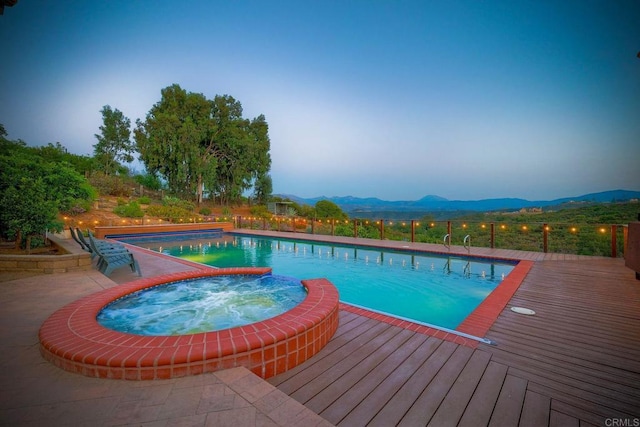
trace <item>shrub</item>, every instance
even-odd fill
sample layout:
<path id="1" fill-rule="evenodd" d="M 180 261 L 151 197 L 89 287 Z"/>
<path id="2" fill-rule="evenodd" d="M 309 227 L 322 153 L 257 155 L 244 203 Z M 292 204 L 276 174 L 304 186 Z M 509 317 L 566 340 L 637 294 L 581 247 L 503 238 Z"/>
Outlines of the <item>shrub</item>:
<path id="1" fill-rule="evenodd" d="M 147 205 L 151 203 L 151 201 L 149 197 L 147 196 L 143 196 L 139 198 L 138 199 L 138 203 L 143 204 L 147 204 Z"/>
<path id="2" fill-rule="evenodd" d="M 202 207 L 201 209 L 200 207 L 199 213 L 202 215 L 208 216 L 211 215 L 212 212 L 210 208 L 206 207 Z"/>
<path id="3" fill-rule="evenodd" d="M 162 183 L 160 179 L 154 174 L 148 174 L 143 175 L 136 175 L 134 178 L 137 183 L 145 187 L 150 190 L 157 191 L 162 188 Z"/>
<path id="4" fill-rule="evenodd" d="M 114 208 L 114 213 L 122 217 L 133 218 L 140 218 L 144 216 L 144 213 L 140 206 L 136 201 L 133 201 L 124 205 L 120 205 Z"/>
<path id="5" fill-rule="evenodd" d="M 131 193 L 131 188 L 124 178 L 120 176 L 108 175 L 101 172 L 93 172 L 89 178 L 89 181 L 92 186 L 96 188 L 101 195 L 122 196 L 129 196 Z"/>
<path id="6" fill-rule="evenodd" d="M 272 217 L 272 214 L 268 209 L 266 205 L 257 205 L 252 207 L 251 206 L 250 211 L 251 215 L 261 218 L 265 218 L 268 219 Z"/>
<path id="7" fill-rule="evenodd" d="M 180 199 L 176 197 L 169 196 L 165 196 L 163 200 L 163 205 L 170 207 L 176 207 L 185 210 L 189 212 L 194 212 L 195 206 L 192 202 Z"/>
<path id="8" fill-rule="evenodd" d="M 55 200 L 47 200 L 47 187 L 41 178 L 36 179 L 22 178 L 16 186 L 7 188 L 5 192 L 0 195 L 0 205 L 12 208 L 0 210 L 0 228 L 8 237 L 16 239 L 18 245 L 30 250 L 30 241 L 29 236 L 37 234 L 44 234 L 46 230 L 58 231 L 62 230 L 62 225 L 57 219 L 57 208 Z"/>
<path id="9" fill-rule="evenodd" d="M 193 216 L 192 212 L 182 208 L 176 206 L 156 205 L 150 205 L 146 210 L 147 215 L 157 217 L 168 220 L 174 222 L 179 222 L 180 220 L 188 222 Z"/>

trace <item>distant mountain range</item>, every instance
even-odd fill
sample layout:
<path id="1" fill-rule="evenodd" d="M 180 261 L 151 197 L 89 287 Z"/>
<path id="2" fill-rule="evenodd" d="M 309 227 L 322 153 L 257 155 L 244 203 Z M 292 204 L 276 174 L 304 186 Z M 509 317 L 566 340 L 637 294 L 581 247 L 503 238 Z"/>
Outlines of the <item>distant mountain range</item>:
<path id="1" fill-rule="evenodd" d="M 362 218 L 377 218 L 382 217 L 396 219 L 408 218 L 410 214 L 429 214 L 446 213 L 450 216 L 454 212 L 460 215 L 468 212 L 511 211 L 527 208 L 539 208 L 562 207 L 573 204 L 578 204 L 618 202 L 640 199 L 640 191 L 620 190 L 612 190 L 603 192 L 586 194 L 581 196 L 542 201 L 533 201 L 517 198 L 502 198 L 462 201 L 464 200 L 451 200 L 435 195 L 428 195 L 418 200 L 412 201 L 387 201 L 376 198 L 361 198 L 349 196 L 341 197 L 327 197 L 303 198 L 292 195 L 280 194 L 279 197 L 285 198 L 300 204 L 314 205 L 321 200 L 328 200 L 335 203 L 350 216 Z"/>

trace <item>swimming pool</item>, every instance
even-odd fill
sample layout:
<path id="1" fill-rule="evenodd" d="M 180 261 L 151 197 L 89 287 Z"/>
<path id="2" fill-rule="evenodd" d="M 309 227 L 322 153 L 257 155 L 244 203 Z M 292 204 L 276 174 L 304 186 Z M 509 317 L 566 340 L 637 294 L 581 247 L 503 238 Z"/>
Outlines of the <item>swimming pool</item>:
<path id="1" fill-rule="evenodd" d="M 338 288 L 342 302 L 403 318 L 454 330 L 496 287 L 514 267 L 513 263 L 489 260 L 433 255 L 421 252 L 400 252 L 367 247 L 345 246 L 313 242 L 223 234 L 209 239 L 187 240 L 179 242 L 147 242 L 139 240 L 130 243 L 165 254 L 217 267 L 249 266 L 254 267 L 271 267 L 274 273 L 303 279 L 326 278 Z"/>

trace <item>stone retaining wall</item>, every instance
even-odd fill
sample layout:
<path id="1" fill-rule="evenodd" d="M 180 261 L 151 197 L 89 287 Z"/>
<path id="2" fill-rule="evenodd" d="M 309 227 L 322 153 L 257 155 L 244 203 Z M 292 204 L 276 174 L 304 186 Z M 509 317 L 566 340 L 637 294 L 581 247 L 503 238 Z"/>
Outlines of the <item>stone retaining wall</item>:
<path id="1" fill-rule="evenodd" d="M 0 255 L 0 272 L 43 274 L 62 273 L 71 271 L 84 270 L 90 270 L 92 267 L 92 261 L 89 253 L 85 252 L 74 242 L 61 239 L 53 236 L 49 236 L 52 245 L 59 249 L 60 254 L 54 255 L 16 255 L 12 254 Z"/>

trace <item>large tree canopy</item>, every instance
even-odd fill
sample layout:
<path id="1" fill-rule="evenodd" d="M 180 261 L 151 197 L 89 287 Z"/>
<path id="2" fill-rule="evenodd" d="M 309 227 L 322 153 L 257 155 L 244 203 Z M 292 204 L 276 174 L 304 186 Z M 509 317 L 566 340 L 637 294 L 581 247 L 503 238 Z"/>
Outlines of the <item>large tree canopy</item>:
<path id="1" fill-rule="evenodd" d="M 149 111 L 144 122 L 139 119 L 136 124 L 135 141 L 147 171 L 160 174 L 166 181 L 170 191 L 184 197 L 194 198 L 201 203 L 205 189 L 224 204 L 238 200 L 244 191 L 251 188 L 257 180 L 263 179 L 270 169 L 268 126 L 263 115 L 251 120 L 242 118 L 242 104 L 229 95 L 217 96 L 211 101 L 202 94 L 188 92 L 175 84 L 161 90 L 162 98 Z"/>

